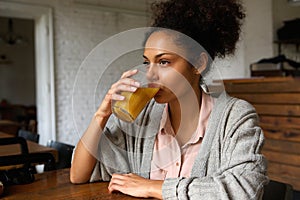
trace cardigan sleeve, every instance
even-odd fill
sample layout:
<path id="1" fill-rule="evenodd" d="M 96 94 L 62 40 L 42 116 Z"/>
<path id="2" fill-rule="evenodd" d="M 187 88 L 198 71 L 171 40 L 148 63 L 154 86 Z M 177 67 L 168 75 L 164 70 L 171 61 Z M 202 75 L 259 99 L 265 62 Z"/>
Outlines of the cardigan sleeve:
<path id="1" fill-rule="evenodd" d="M 258 117 L 253 107 L 248 103 L 242 100 L 238 100 L 226 109 L 223 116 L 218 124 L 217 137 L 215 137 L 206 163 L 207 173 L 203 176 L 195 176 L 188 178 L 183 178 L 165 179 L 163 186 L 163 199 L 203 199 L 207 200 L 226 199 L 237 199 L 241 200 L 258 199 L 262 198 L 263 190 L 264 185 L 268 183 L 268 179 L 266 175 L 267 165 L 266 160 L 260 152 L 263 145 L 264 138 L 262 130 L 258 125 Z M 195 162 L 195 165 L 203 166 L 203 163 L 200 164 Z M 215 167 L 213 171 L 208 168 L 214 168 Z"/>
<path id="2" fill-rule="evenodd" d="M 125 134 L 119 127 L 119 126 L 111 122 L 105 129 L 102 134 L 100 140 L 98 147 L 98 152 L 97 159 L 98 161 L 95 166 L 90 178 L 90 182 L 101 181 L 109 181 L 113 173 L 126 173 L 130 172 L 130 168 L 127 155 Z"/>
<path id="3" fill-rule="evenodd" d="M 156 134 L 159 126 L 160 120 L 164 107 L 164 105 L 156 104 L 154 100 L 150 102 L 141 113 L 134 123 L 125 123 L 113 116 L 107 124 L 106 128 L 100 140 L 98 154 L 98 161 L 95 167 L 92 175 L 90 181 L 96 181 L 100 180 L 109 181 L 113 173 L 134 173 L 149 179 L 149 174 L 154 143 Z"/>

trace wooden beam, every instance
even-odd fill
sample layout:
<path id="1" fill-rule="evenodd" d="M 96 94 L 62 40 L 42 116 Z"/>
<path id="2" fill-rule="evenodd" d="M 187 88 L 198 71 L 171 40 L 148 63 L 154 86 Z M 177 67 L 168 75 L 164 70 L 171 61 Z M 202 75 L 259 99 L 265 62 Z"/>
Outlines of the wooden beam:
<path id="1" fill-rule="evenodd" d="M 262 153 L 264 154 L 268 161 L 284 164 L 288 164 L 292 166 L 300 167 L 300 154 L 289 154 L 282 152 L 278 152 L 267 150 L 263 150 Z"/>
<path id="2" fill-rule="evenodd" d="M 243 99 L 253 104 L 280 104 L 284 105 L 289 104 L 300 104 L 300 97 L 299 93 L 249 93 L 233 93 L 230 95 L 238 98 Z"/>
<path id="3" fill-rule="evenodd" d="M 296 142 L 300 142 L 300 130 L 292 129 L 284 130 L 280 130 L 268 129 L 262 126 L 263 131 L 266 138 L 269 139 L 274 139 L 288 141 Z"/>
<path id="4" fill-rule="evenodd" d="M 267 115 L 286 116 L 296 116 L 300 117 L 300 105 L 283 105 L 273 104 L 275 105 L 267 104 L 253 104 L 256 110 L 259 115 Z"/>
<path id="5" fill-rule="evenodd" d="M 263 148 L 265 150 L 271 151 L 280 152 L 291 154 L 300 154 L 300 143 L 298 142 L 285 141 L 273 139 L 265 139 L 265 142 Z"/>

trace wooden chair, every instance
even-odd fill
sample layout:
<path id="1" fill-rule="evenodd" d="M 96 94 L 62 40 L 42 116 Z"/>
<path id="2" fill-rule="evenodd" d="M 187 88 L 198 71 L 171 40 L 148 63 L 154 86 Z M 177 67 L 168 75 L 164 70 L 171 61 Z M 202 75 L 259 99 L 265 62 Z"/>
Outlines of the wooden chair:
<path id="1" fill-rule="evenodd" d="M 37 164 L 45 164 L 46 168 L 47 171 L 54 170 L 55 168 L 54 163 L 55 165 L 55 159 L 51 153 L 31 153 L 27 154 L 12 155 L 6 156 L 0 156 L 0 166 L 15 166 L 20 165 L 23 167 L 14 168 L 0 171 L 0 181 L 5 185 L 23 184 L 30 183 L 34 181 L 34 175 L 36 172 L 34 166 Z"/>
<path id="2" fill-rule="evenodd" d="M 273 180 L 270 180 L 269 184 L 264 188 L 264 194 L 262 199 L 265 200 L 293 200 L 293 189 L 291 185 Z"/>
<path id="3" fill-rule="evenodd" d="M 34 182 L 35 165 L 43 163 L 47 165 L 47 171 L 55 169 L 54 162 L 55 164 L 55 159 L 51 153 L 29 153 L 27 143 L 25 139 L 21 137 L 11 137 L 7 138 L 0 138 L 0 145 L 9 145 L 20 144 L 21 154 L 0 156 L 0 166 L 2 170 L 0 170 L 0 181 L 4 184 L 8 185 L 15 184 L 22 184 Z"/>
<path id="4" fill-rule="evenodd" d="M 32 132 L 33 133 L 37 133 L 37 121 L 33 119 L 30 119 L 27 126 L 27 130 Z"/>
<path id="5" fill-rule="evenodd" d="M 21 154 L 27 154 L 29 153 L 27 143 L 25 139 L 21 137 L 8 137 L 6 138 L 0 138 L 0 145 L 6 145 L 19 144 L 19 146 L 20 144 Z"/>
<path id="6" fill-rule="evenodd" d="M 20 129 L 18 132 L 18 136 L 21 137 L 25 138 L 24 139 L 32 141 L 38 143 L 39 141 L 39 134 L 31 132 L 31 131 L 24 130 Z"/>
<path id="7" fill-rule="evenodd" d="M 51 140 L 47 142 L 47 146 L 52 148 L 57 149 L 58 153 L 58 162 L 55 163 L 55 168 L 58 169 L 69 168 L 71 167 L 71 163 L 72 155 L 74 147 L 75 146 L 64 143 L 56 141 Z M 47 166 L 45 165 L 44 171 L 47 171 Z"/>
<path id="8" fill-rule="evenodd" d="M 6 166 L 22 164 L 38 164 L 45 163 L 49 165 L 48 167 L 49 170 L 53 170 L 54 168 L 55 159 L 51 153 L 30 153 L 26 154 L 12 155 L 4 156 L 0 156 L 0 166 Z"/>

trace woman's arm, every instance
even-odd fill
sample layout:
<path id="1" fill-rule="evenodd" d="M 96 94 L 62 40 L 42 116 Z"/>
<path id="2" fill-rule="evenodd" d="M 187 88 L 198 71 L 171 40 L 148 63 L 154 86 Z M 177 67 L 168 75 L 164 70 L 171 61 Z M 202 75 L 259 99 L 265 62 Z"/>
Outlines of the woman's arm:
<path id="1" fill-rule="evenodd" d="M 89 126 L 83 136 L 78 143 L 75 149 L 70 172 L 70 181 L 73 183 L 83 183 L 88 182 L 91 176 L 93 170 L 97 161 L 96 157 L 97 153 L 97 149 L 102 132 L 110 115 L 108 111 L 105 115 L 105 113 L 101 111 L 101 107 L 105 107 L 105 101 L 93 117 Z"/>
<path id="2" fill-rule="evenodd" d="M 75 148 L 71 167 L 70 174 L 70 181 L 73 183 L 84 183 L 89 181 L 92 173 L 97 161 L 97 154 L 99 142 L 103 131 L 109 118 L 112 113 L 111 106 L 111 100 L 122 100 L 125 98 L 123 96 L 119 95 L 121 91 L 125 91 L 134 92 L 140 84 L 128 78 L 138 72 L 136 70 L 132 70 L 124 73 L 119 81 L 112 85 L 98 109 L 93 117 L 89 126 Z"/>

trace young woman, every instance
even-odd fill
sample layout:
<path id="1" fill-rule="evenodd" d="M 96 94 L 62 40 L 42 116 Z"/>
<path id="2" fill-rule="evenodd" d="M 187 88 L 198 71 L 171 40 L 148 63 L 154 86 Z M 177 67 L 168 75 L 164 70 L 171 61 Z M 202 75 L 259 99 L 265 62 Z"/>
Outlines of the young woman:
<path id="1" fill-rule="evenodd" d="M 125 98 L 119 94 L 123 91 L 133 92 L 141 85 L 131 78 L 138 70 L 132 70 L 124 72 L 120 80 L 113 84 L 95 114 L 88 128 L 76 147 L 72 164 L 70 176 L 71 182 L 78 183 L 101 180 L 110 182 L 108 189 L 110 192 L 117 191 L 136 197 L 152 197 L 163 199 L 261 199 L 263 192 L 263 187 L 267 183 L 265 158 L 260 153 L 264 140 L 262 131 L 258 124 L 258 117 L 253 107 L 245 101 L 230 97 L 224 92 L 213 96 L 208 93 L 202 78 L 205 73 L 210 67 L 210 58 L 223 57 L 234 52 L 236 43 L 239 37 L 241 23 L 244 17 L 242 7 L 236 0 L 170 0 L 154 4 L 154 19 L 153 26 L 162 28 L 153 29 L 146 38 L 143 57 L 148 77 L 155 87 L 159 87 L 159 91 L 154 98 L 141 113 L 136 123 L 125 123 L 119 120 L 115 119 L 108 122 L 109 118 L 113 118 L 111 107 L 111 100 L 121 100 Z M 195 41 L 203 46 L 206 51 L 196 48 L 192 45 L 191 40 Z M 183 34 L 187 36 L 185 40 Z"/>

